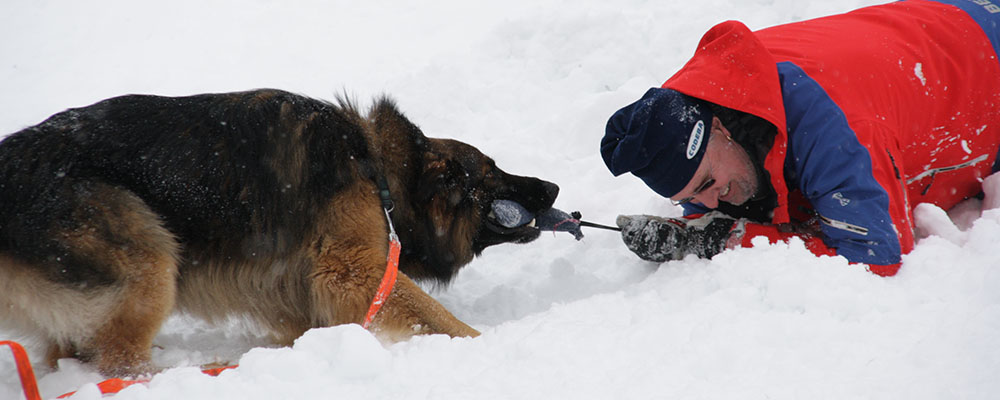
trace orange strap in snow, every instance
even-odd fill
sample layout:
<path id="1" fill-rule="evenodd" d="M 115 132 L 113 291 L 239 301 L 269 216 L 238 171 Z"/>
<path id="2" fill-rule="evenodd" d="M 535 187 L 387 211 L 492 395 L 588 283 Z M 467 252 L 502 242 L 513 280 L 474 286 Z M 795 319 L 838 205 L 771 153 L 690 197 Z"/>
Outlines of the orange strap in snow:
<path id="1" fill-rule="evenodd" d="M 36 378 L 29 358 L 25 350 L 19 343 L 12 341 L 0 341 L 0 346 L 9 346 L 12 351 L 24 394 L 27 400 L 42 400 L 38 387 Z M 148 380 L 128 380 L 117 378 L 113 378 L 101 382 L 96 385 L 102 394 L 111 394 L 116 393 L 128 386 L 141 383 L 148 383 Z M 237 365 L 206 369 L 201 372 L 211 376 L 217 376 L 223 371 L 229 369 L 236 368 Z M 66 398 L 76 393 L 75 391 L 58 396 L 58 398 Z"/>
<path id="2" fill-rule="evenodd" d="M 117 378 L 111 378 L 96 384 L 101 394 L 114 394 L 131 385 L 142 383 L 148 383 L 148 380 L 128 380 Z M 57 397 L 59 399 L 66 398 L 76 394 L 76 390 Z"/>
<path id="3" fill-rule="evenodd" d="M 147 383 L 150 381 L 145 379 L 133 380 L 129 380 L 117 378 L 112 378 L 98 383 L 97 386 L 101 394 L 114 394 L 129 386 L 136 384 L 142 384 Z M 232 365 L 228 366 L 207 369 L 203 369 L 202 373 L 212 376 L 218 376 L 222 371 L 238 367 L 238 365 Z M 58 398 L 66 398 L 76 393 L 76 390 L 59 396 Z"/>
<path id="4" fill-rule="evenodd" d="M 20 379 L 23 391 L 27 400 L 42 400 L 38 388 L 36 379 L 28 356 L 23 347 L 16 342 L 10 341 L 0 341 L 0 346 L 5 345 L 9 346 L 12 351 L 16 366 Z"/>

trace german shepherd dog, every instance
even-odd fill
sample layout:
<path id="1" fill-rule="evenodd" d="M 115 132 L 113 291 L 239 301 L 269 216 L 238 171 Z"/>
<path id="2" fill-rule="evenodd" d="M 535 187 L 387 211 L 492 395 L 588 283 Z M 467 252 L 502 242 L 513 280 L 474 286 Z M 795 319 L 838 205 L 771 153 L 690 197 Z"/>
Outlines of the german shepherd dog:
<path id="1" fill-rule="evenodd" d="M 270 331 L 278 344 L 288 344 L 309 328 L 361 322 L 386 269 L 388 225 L 376 182 L 385 177 L 393 206 L 390 217 L 402 243 L 399 280 L 370 328 L 381 337 L 396 341 L 417 334 L 441 333 L 453 336 L 477 336 L 478 332 L 459 320 L 416 285 L 412 279 L 446 283 L 486 247 L 507 242 L 528 243 L 540 235 L 536 228 L 500 229 L 488 215 L 494 199 L 512 199 L 534 213 L 551 207 L 559 190 L 556 185 L 539 179 L 508 174 L 474 147 L 455 140 L 428 138 L 386 98 L 377 99 L 365 116 L 348 100 L 329 103 L 277 90 L 173 97 L 129 95 L 58 113 L 42 123 L 10 135 L 0 143 L 0 325 L 42 339 L 48 346 L 48 361 L 71 356 L 93 364 L 105 375 L 118 376 L 151 372 L 151 343 L 167 316 L 176 310 L 212 320 L 234 315 L 246 317 Z"/>

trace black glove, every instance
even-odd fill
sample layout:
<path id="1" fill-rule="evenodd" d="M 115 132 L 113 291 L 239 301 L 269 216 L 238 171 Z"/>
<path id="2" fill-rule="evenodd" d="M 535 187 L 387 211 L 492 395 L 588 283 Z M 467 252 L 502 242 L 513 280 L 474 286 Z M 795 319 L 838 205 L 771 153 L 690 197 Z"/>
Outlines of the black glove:
<path id="1" fill-rule="evenodd" d="M 648 261 L 659 262 L 682 259 L 689 254 L 694 254 L 701 258 L 710 258 L 724 250 L 727 242 L 738 221 L 715 210 L 699 218 L 690 220 L 686 219 L 665 218 L 645 215 L 618 216 L 616 223 L 622 230 L 622 238 L 627 247 L 641 258 Z"/>

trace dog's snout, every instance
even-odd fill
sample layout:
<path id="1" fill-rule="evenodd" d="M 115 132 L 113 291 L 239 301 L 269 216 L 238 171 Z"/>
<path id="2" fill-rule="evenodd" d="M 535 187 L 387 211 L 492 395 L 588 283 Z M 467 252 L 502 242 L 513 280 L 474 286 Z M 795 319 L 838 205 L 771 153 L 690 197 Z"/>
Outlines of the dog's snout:
<path id="1" fill-rule="evenodd" d="M 560 190 L 558 185 L 538 178 L 513 175 L 505 175 L 505 186 L 496 193 L 497 198 L 501 198 L 516 201 L 532 212 L 536 212 L 550 208 L 553 204 Z"/>
<path id="2" fill-rule="evenodd" d="M 542 181 L 543 189 L 547 196 L 549 198 L 553 200 L 558 196 L 559 190 L 559 186 L 553 183 L 546 181 Z"/>

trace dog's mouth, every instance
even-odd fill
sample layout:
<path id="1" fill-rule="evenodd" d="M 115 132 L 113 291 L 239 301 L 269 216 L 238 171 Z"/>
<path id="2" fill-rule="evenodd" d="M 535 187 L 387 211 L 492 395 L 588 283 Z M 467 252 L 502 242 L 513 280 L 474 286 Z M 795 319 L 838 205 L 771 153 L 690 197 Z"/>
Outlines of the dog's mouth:
<path id="1" fill-rule="evenodd" d="M 481 206 L 480 214 L 482 218 L 481 228 L 474 242 L 474 248 L 478 252 L 489 246 L 504 243 L 527 243 L 537 239 L 542 232 L 536 225 L 535 220 L 542 212 L 551 208 L 558 194 L 559 189 L 557 185 L 535 178 L 522 177 L 507 175 L 508 189 L 496 194 L 491 201 Z"/>
<path id="2" fill-rule="evenodd" d="M 539 211 L 529 211 L 519 207 L 519 203 L 512 200 L 500 200 L 494 202 L 486 216 L 485 221 L 486 228 L 493 233 L 501 236 L 508 237 L 508 241 L 512 241 L 520 243 L 525 243 L 538 237 L 540 231 L 536 226 L 535 216 Z M 500 206 L 496 206 L 502 202 L 520 208 L 512 210 L 509 206 L 505 210 Z"/>
<path id="3" fill-rule="evenodd" d="M 528 243 L 538 238 L 542 232 L 535 226 L 534 216 L 538 211 L 528 211 L 523 208 L 519 210 L 521 214 L 516 216 L 525 219 L 514 223 L 510 213 L 501 211 L 491 205 L 488 209 L 484 210 L 483 225 L 474 244 L 477 253 L 490 246 L 505 243 Z M 514 204 L 520 204 L 512 200 L 499 200 Z"/>

